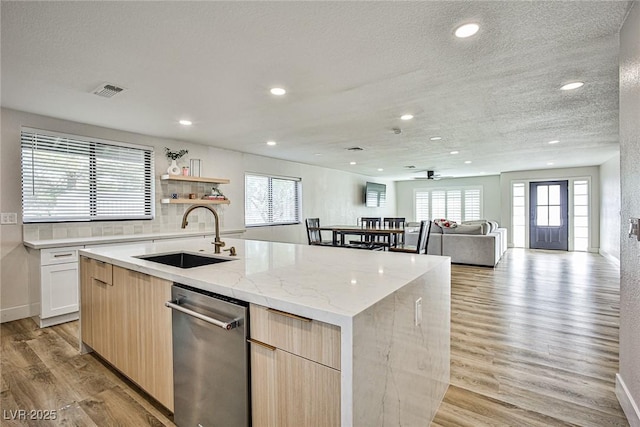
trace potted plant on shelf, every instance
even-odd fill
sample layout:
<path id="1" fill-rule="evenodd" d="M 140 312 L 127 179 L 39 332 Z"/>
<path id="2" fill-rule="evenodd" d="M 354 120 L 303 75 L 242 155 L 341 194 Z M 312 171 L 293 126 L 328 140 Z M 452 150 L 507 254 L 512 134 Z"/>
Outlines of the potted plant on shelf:
<path id="1" fill-rule="evenodd" d="M 165 154 L 167 158 L 171 160 L 171 163 L 167 171 L 169 175 L 180 175 L 181 171 L 177 164 L 177 160 L 184 156 L 184 155 L 188 153 L 188 150 L 171 151 L 168 147 L 165 147 Z"/>

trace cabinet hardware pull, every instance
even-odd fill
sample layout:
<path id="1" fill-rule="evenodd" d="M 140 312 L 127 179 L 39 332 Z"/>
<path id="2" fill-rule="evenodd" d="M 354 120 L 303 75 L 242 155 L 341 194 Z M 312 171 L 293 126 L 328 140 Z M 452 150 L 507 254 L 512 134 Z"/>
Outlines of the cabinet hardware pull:
<path id="1" fill-rule="evenodd" d="M 99 260 L 95 259 L 94 260 L 95 262 L 99 264 L 106 264 L 106 262 L 104 261 Z"/>
<path id="2" fill-rule="evenodd" d="M 286 312 L 271 308 L 267 308 L 268 311 L 277 314 L 287 317 L 291 318 L 305 322 L 310 322 L 313 320 L 312 319 L 305 317 L 300 316 Z"/>
<path id="3" fill-rule="evenodd" d="M 269 350 L 274 351 L 276 350 L 276 347 L 270 345 L 254 339 L 248 338 L 247 341 L 248 342 L 252 344 L 256 344 L 257 345 L 265 348 Z"/>
<path id="4" fill-rule="evenodd" d="M 96 278 L 92 278 L 95 282 L 99 283 L 99 284 L 112 286 L 112 284 Z"/>
<path id="5" fill-rule="evenodd" d="M 63 254 L 56 254 L 55 253 L 54 258 L 64 257 L 68 257 L 73 255 L 73 253 L 67 253 Z"/>
<path id="6" fill-rule="evenodd" d="M 190 316 L 195 317 L 206 322 L 214 325 L 226 330 L 231 330 L 239 326 L 238 320 L 233 320 L 230 322 L 225 322 L 202 314 L 186 308 L 178 304 L 182 301 L 176 298 L 176 300 L 170 301 L 165 302 L 165 306 L 183 313 Z"/>

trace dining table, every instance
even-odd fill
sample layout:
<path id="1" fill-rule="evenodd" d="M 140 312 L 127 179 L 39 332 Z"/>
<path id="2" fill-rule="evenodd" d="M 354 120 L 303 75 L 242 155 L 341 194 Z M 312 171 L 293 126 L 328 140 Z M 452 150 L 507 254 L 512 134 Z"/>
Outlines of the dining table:
<path id="1" fill-rule="evenodd" d="M 365 236 L 365 239 L 363 243 L 369 241 L 375 244 L 379 240 L 378 237 L 386 237 L 386 242 L 391 245 L 396 245 L 399 238 L 404 235 L 405 229 L 403 228 L 379 227 L 366 227 L 355 225 L 330 225 L 326 226 L 323 226 L 311 228 L 310 229 L 321 231 L 332 231 L 332 242 L 334 246 L 345 246 L 345 236 L 349 235 L 360 236 Z"/>

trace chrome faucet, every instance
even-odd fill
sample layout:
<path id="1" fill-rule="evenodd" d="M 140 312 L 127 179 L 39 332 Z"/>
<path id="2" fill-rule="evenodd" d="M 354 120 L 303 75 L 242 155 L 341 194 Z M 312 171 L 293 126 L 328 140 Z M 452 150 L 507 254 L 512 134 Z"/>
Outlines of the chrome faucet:
<path id="1" fill-rule="evenodd" d="M 211 207 L 207 205 L 196 205 L 198 204 L 188 207 L 183 216 L 181 228 L 185 228 L 188 224 L 187 218 L 190 213 L 194 210 L 198 208 L 203 208 L 207 209 L 212 212 L 215 218 L 215 238 L 213 244 L 215 246 L 214 251 L 215 254 L 221 254 L 220 248 L 225 246 L 225 242 L 221 241 L 220 237 L 219 218 L 218 213 Z"/>

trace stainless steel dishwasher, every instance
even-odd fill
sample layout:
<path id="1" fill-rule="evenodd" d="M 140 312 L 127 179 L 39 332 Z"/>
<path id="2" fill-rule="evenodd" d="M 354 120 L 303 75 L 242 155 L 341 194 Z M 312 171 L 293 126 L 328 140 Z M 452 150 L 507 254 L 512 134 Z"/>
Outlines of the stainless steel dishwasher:
<path id="1" fill-rule="evenodd" d="M 175 284 L 172 288 L 172 300 L 165 304 L 172 309 L 174 401 L 174 423 L 181 427 L 241 427 L 250 425 L 249 368 L 247 339 L 248 335 L 248 304 L 231 298 L 192 288 L 185 285 Z"/>

